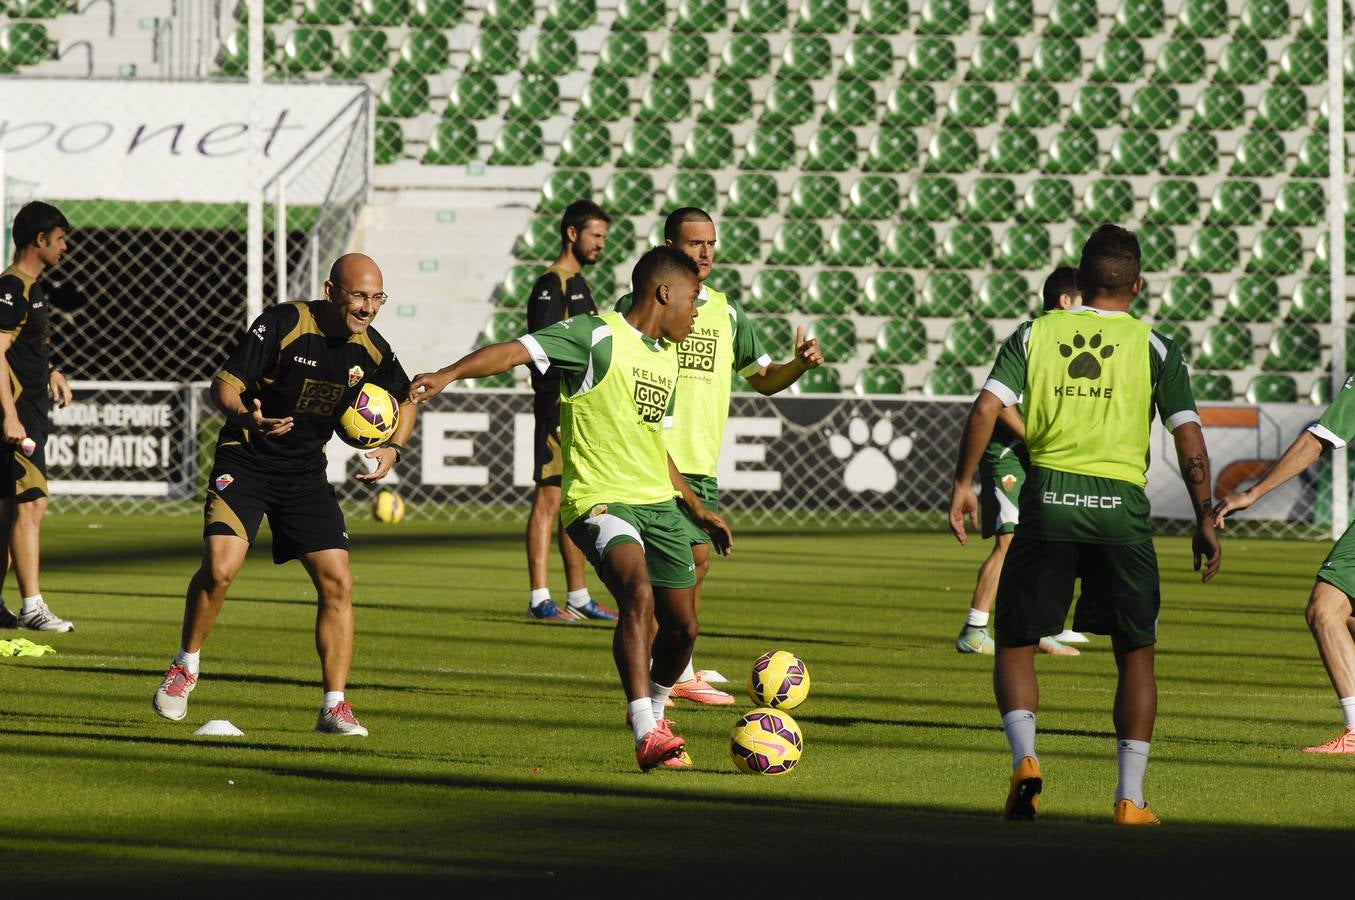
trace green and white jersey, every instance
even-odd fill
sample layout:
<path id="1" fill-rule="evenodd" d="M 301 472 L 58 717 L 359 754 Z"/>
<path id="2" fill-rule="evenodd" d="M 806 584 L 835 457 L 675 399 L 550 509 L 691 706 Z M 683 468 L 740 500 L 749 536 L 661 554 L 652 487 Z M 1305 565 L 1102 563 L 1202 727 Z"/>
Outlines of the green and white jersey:
<path id="1" fill-rule="evenodd" d="M 1056 311 L 1021 325 L 1004 343 L 984 388 L 1009 406 L 1024 398 L 1027 444 L 1031 465 L 1059 472 L 1125 481 L 1142 488 L 1146 483 L 1151 422 L 1155 409 L 1169 432 L 1184 422 L 1199 422 L 1185 364 L 1176 344 L 1127 313 L 1085 306 Z"/>
<path id="2" fill-rule="evenodd" d="M 1351 376 L 1317 422 L 1309 426 L 1307 430 L 1317 437 L 1335 448 L 1345 447 L 1355 436 L 1355 390 L 1351 389 L 1355 381 L 1355 376 Z"/>
<path id="3" fill-rule="evenodd" d="M 642 505 L 666 502 L 678 495 L 670 480 L 663 430 L 671 426 L 678 375 L 677 349 L 669 342 L 644 336 L 618 313 L 576 316 L 519 338 L 537 370 L 544 372 L 553 364 L 561 374 L 561 428 L 563 464 L 561 519 L 568 524 L 598 504 L 615 503 Z"/>

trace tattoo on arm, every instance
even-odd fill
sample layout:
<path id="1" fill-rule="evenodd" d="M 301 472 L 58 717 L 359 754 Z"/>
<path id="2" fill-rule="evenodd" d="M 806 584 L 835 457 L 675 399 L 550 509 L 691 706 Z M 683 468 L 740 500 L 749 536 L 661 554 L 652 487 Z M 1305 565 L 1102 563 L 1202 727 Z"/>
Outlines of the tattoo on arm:
<path id="1" fill-rule="evenodd" d="M 1183 469 L 1183 476 L 1188 485 L 1197 486 L 1205 483 L 1207 479 L 1208 461 L 1206 457 L 1198 455 L 1186 460 Z"/>

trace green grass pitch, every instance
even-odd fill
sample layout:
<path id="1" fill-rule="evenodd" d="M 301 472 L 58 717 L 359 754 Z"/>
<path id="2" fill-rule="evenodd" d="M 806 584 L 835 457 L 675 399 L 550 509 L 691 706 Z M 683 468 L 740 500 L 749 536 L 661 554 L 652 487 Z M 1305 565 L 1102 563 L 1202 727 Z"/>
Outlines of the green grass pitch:
<path id="1" fill-rule="evenodd" d="M 148 701 L 177 645 L 183 590 L 200 551 L 195 518 L 51 516 L 45 529 L 45 595 L 79 630 L 41 638 L 60 650 L 54 657 L 0 660 L 0 743 L 6 811 L 0 821 L 9 884 L 49 896 L 120 884 L 126 897 L 169 889 L 186 896 L 323 887 L 325 895 L 446 886 L 607 887 L 630 894 L 655 883 L 701 896 L 727 895 L 767 863 L 794 885 L 957 872 L 994 880 L 1003 872 L 1104 871 L 1137 858 L 1223 880 L 1245 877 L 1247 863 L 1344 849 L 1351 836 L 1355 759 L 1303 756 L 1297 748 L 1335 736 L 1342 720 L 1301 613 L 1325 544 L 1237 539 L 1226 543 L 1223 574 L 1205 587 L 1190 570 L 1186 538 L 1160 540 L 1164 601 L 1158 659 L 1160 707 L 1146 794 L 1167 827 L 1127 831 L 1109 824 L 1116 777 L 1110 707 L 1116 677 L 1107 638 L 1095 639 L 1077 659 L 1041 657 L 1040 752 L 1048 783 L 1036 823 L 1001 821 L 1009 758 L 990 690 L 991 659 L 957 655 L 953 645 L 986 543 L 960 548 L 946 533 L 737 533 L 733 558 L 714 562 L 696 660 L 735 679 L 736 707 L 673 709 L 697 770 L 641 774 L 635 766 L 605 624 L 529 624 L 520 534 L 422 522 L 389 527 L 352 517 L 358 641 L 349 695 L 371 738 L 333 739 L 311 733 L 320 697 L 310 585 L 298 565 L 273 566 L 263 545 L 254 550 L 203 653 L 203 676 L 182 724 L 156 718 Z M 805 731 L 805 756 L 789 777 L 739 776 L 728 759 L 727 732 L 748 703 L 741 684 L 754 657 L 772 647 L 793 650 L 809 664 L 814 690 L 794 715 Z M 206 719 L 230 719 L 244 738 L 192 737 Z"/>

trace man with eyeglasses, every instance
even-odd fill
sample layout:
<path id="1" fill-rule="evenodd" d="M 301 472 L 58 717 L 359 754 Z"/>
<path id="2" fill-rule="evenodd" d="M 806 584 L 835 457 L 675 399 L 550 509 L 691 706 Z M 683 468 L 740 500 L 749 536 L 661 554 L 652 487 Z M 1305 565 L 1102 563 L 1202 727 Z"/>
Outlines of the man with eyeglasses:
<path id="1" fill-rule="evenodd" d="M 298 558 L 312 580 L 317 591 L 316 646 L 321 662 L 324 696 L 315 730 L 325 734 L 366 736 L 344 694 L 352 656 L 354 621 L 346 523 L 326 474 L 325 448 L 339 420 L 365 382 L 377 384 L 399 399 L 408 396 L 410 380 L 386 341 L 370 326 L 387 300 L 379 267 L 363 254 L 348 254 L 335 261 L 324 286 L 325 300 L 279 304 L 264 311 L 249 328 L 211 385 L 211 400 L 226 420 L 220 432 L 206 497 L 203 559 L 187 590 L 180 649 L 151 701 L 156 714 L 177 721 L 186 718 L 188 696 L 198 683 L 200 651 L 265 515 L 269 518 L 275 564 Z M 364 454 L 375 463 L 374 471 L 356 475 L 358 481 L 377 482 L 397 463 L 415 422 L 415 406 L 406 400 L 400 404 L 400 422 L 389 444 Z"/>

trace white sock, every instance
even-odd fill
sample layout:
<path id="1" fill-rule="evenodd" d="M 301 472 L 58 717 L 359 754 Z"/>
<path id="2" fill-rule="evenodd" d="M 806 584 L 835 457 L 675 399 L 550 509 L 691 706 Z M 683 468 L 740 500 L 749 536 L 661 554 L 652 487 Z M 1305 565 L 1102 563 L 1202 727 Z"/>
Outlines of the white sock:
<path id="1" fill-rule="evenodd" d="M 989 621 L 990 615 L 989 611 L 982 611 L 974 608 L 970 608 L 967 615 L 966 624 L 969 627 L 976 627 L 981 628 L 986 627 Z"/>
<path id="2" fill-rule="evenodd" d="M 43 598 L 40 593 L 30 597 L 23 597 L 21 613 L 29 613 L 43 603 Z"/>
<path id="3" fill-rule="evenodd" d="M 665 718 L 664 713 L 666 702 L 672 690 L 672 685 L 666 686 L 662 686 L 651 680 L 650 684 L 651 696 L 650 698 L 653 718 L 657 721 Z"/>
<path id="4" fill-rule="evenodd" d="M 324 693 L 322 709 L 327 710 L 332 708 L 344 702 L 345 696 L 344 691 L 328 691 Z"/>
<path id="5" fill-rule="evenodd" d="M 1116 803 L 1123 799 L 1129 799 L 1136 807 L 1143 808 L 1146 804 L 1142 787 L 1148 761 L 1150 742 L 1118 739 L 1117 744 L 1119 779 L 1116 790 Z"/>
<path id="6" fill-rule="evenodd" d="M 696 675 L 694 670 L 693 661 L 689 659 L 688 663 L 679 677 L 677 682 L 682 682 L 691 681 L 696 679 Z"/>
<path id="7" fill-rule="evenodd" d="M 539 588 L 537 589 L 532 589 L 530 593 L 530 606 L 534 608 L 551 599 L 549 588 Z"/>
<path id="8" fill-rule="evenodd" d="M 1003 726 L 1012 751 L 1012 766 L 1015 771 L 1021 759 L 1027 756 L 1035 758 L 1036 714 L 1031 710 L 1015 709 L 1005 714 L 1002 718 Z"/>
<path id="9" fill-rule="evenodd" d="M 1355 697 L 1348 697 L 1339 699 L 1339 702 L 1344 716 L 1347 729 L 1355 730 Z"/>
<path id="10" fill-rule="evenodd" d="M 586 587 L 576 591 L 569 591 L 567 595 L 567 605 L 580 608 L 587 606 L 592 599 L 589 591 Z"/>
<path id="11" fill-rule="evenodd" d="M 181 648 L 174 660 L 174 664 L 180 665 L 184 668 L 191 674 L 196 677 L 199 672 L 200 656 L 200 651 L 189 652 Z"/>
<path id="12" fill-rule="evenodd" d="M 638 745 L 645 735 L 657 727 L 650 697 L 642 697 L 628 703 L 628 710 L 635 741 Z"/>

